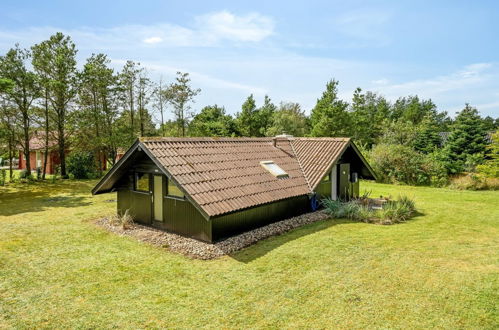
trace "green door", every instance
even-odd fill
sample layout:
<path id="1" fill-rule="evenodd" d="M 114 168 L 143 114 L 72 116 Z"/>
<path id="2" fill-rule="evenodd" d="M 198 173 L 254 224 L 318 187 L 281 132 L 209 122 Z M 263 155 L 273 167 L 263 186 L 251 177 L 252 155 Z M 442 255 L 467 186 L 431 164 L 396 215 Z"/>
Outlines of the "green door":
<path id="1" fill-rule="evenodd" d="M 154 175 L 153 188 L 153 219 L 156 221 L 163 221 L 163 176 L 159 175 Z"/>
<path id="2" fill-rule="evenodd" d="M 349 163 L 345 163 L 343 164 L 339 164 L 338 167 L 339 174 L 338 175 L 338 195 L 341 201 L 342 200 L 349 200 L 351 195 L 350 182 L 350 165 Z"/>

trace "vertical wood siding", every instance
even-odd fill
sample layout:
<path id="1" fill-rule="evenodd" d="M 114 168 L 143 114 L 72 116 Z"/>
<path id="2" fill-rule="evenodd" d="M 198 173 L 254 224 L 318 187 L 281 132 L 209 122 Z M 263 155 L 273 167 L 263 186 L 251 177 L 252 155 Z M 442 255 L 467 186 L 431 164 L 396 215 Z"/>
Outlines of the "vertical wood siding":
<path id="1" fill-rule="evenodd" d="M 310 211 L 310 208 L 308 196 L 301 196 L 294 198 L 288 199 L 268 204 L 229 214 L 218 217 L 212 218 L 212 235 L 213 241 L 217 241 L 223 238 L 227 237 L 262 226 Z"/>

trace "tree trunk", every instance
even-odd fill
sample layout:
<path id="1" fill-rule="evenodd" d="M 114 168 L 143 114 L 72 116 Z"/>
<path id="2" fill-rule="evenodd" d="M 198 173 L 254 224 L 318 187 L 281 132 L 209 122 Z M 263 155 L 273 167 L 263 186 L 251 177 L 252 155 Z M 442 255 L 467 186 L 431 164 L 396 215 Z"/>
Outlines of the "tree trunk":
<path id="1" fill-rule="evenodd" d="M 13 138 L 11 135 L 9 138 L 9 145 L 8 143 L 9 151 L 9 178 L 12 183 L 13 173 L 13 151 L 14 143 Z"/>
<path id="2" fill-rule="evenodd" d="M 49 153 L 48 151 L 49 147 L 49 117 L 48 108 L 49 110 L 48 103 L 48 89 L 46 89 L 45 94 L 45 149 L 44 162 L 43 167 L 42 180 L 45 180 L 46 176 L 47 160 Z"/>
<path id="3" fill-rule="evenodd" d="M 61 177 L 65 179 L 69 178 L 68 177 L 66 170 L 65 144 L 64 127 L 64 117 L 59 119 L 60 120 L 58 124 L 58 132 L 59 152 L 59 156 L 61 164 Z"/>
<path id="4" fill-rule="evenodd" d="M 28 115 L 27 113 L 23 113 L 23 124 L 24 142 L 25 144 L 24 149 L 24 153 L 26 165 L 27 176 L 31 176 L 31 169 L 30 152 L 29 141 L 30 143 L 29 128 L 29 120 Z"/>

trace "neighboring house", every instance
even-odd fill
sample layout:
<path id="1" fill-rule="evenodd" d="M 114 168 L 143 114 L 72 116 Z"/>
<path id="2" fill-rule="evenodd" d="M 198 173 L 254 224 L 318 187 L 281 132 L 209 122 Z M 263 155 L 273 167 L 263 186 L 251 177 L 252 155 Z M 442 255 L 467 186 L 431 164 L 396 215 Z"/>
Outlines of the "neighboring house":
<path id="1" fill-rule="evenodd" d="M 296 138 L 283 136 L 274 138 L 148 138 L 137 140 L 119 161 L 92 190 L 93 195 L 117 190 L 118 213 L 122 214 L 128 209 L 135 221 L 204 241 L 211 242 L 264 225 L 316 209 L 320 199 L 326 197 L 348 199 L 359 194 L 359 178 L 375 179 L 375 175 L 353 142 L 347 138 Z"/>
<path id="2" fill-rule="evenodd" d="M 43 133 L 33 134 L 29 142 L 30 154 L 30 166 L 32 171 L 36 170 L 37 167 L 43 168 L 45 156 L 45 138 Z M 54 174 L 56 167 L 60 164 L 60 160 L 58 151 L 53 148 L 57 146 L 57 142 L 52 139 L 49 139 L 49 150 L 47 158 L 47 165 L 46 174 Z M 26 169 L 26 159 L 22 148 L 19 148 L 19 169 Z"/>
<path id="3" fill-rule="evenodd" d="M 32 171 L 35 171 L 37 167 L 43 169 L 45 157 L 45 134 L 40 132 L 33 135 L 29 141 L 30 153 L 30 166 Z M 49 146 L 47 160 L 47 165 L 46 174 L 54 174 L 57 167 L 61 164 L 59 155 L 59 151 L 57 148 L 57 141 L 50 137 L 48 144 Z M 21 147 L 19 147 L 19 169 L 26 169 L 26 159 L 23 151 Z M 107 169 L 107 159 L 104 153 L 100 153 L 102 167 L 102 171 Z M 69 148 L 66 152 L 66 158 L 70 152 Z M 118 154 L 118 160 L 122 155 L 123 154 Z"/>

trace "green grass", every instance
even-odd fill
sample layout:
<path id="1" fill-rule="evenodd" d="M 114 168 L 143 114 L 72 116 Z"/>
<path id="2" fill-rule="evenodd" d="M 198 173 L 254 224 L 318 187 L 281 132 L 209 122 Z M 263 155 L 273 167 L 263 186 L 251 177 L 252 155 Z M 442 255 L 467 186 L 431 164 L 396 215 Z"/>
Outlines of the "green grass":
<path id="1" fill-rule="evenodd" d="M 499 192 L 480 192 L 362 183 L 362 188 L 372 190 L 372 197 L 404 194 L 415 199 L 420 215 L 403 224 L 384 226 L 338 220 L 318 222 L 261 242 L 229 257 L 208 261 L 195 260 L 106 232 L 89 221 L 115 210 L 114 193 L 92 197 L 89 192 L 95 181 L 69 181 L 55 184 L 10 185 L 0 188 L 0 328 L 34 328 L 169 327 L 192 328 L 196 327 L 229 328 L 291 327 L 312 328 L 338 327 L 427 328 L 495 328 L 499 323 L 498 308 L 499 294 Z"/>

